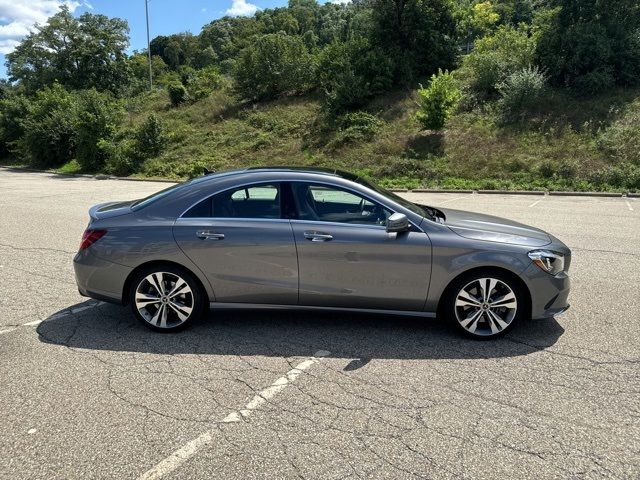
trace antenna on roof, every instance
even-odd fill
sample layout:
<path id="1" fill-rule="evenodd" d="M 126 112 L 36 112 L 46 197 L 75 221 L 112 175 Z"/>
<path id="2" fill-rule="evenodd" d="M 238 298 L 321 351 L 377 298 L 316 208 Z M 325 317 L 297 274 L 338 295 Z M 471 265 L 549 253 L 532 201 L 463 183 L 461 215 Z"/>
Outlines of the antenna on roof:
<path id="1" fill-rule="evenodd" d="M 206 167 L 203 167 L 203 175 L 211 175 L 209 174 L 216 173 L 214 171 L 210 170 Z"/>

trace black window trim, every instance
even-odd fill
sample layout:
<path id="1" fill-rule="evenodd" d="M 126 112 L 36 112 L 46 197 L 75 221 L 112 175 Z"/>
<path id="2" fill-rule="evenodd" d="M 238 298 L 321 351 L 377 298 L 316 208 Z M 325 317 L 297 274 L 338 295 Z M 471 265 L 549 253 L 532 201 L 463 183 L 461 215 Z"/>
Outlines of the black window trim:
<path id="1" fill-rule="evenodd" d="M 178 219 L 192 220 L 199 219 L 205 219 L 209 220 L 213 219 L 252 220 L 283 220 L 283 194 L 282 196 L 283 181 L 261 181 L 238 185 L 237 185 L 220 190 L 201 199 L 195 202 L 182 212 L 177 218 Z M 271 219 L 267 218 L 243 217 L 218 217 L 214 216 L 204 217 L 185 217 L 186 213 L 204 201 L 210 200 L 217 195 L 233 190 L 247 189 L 263 185 L 275 185 L 278 189 L 280 205 L 280 217 Z"/>

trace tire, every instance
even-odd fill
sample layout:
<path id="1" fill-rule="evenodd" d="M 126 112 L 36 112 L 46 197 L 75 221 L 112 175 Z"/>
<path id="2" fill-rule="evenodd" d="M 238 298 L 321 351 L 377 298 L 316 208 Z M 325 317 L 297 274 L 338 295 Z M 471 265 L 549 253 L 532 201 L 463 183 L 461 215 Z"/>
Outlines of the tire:
<path id="1" fill-rule="evenodd" d="M 191 273 L 182 268 L 166 265 L 154 265 L 139 271 L 131 281 L 130 295 L 132 310 L 135 317 L 147 327 L 154 331 L 163 333 L 176 332 L 184 329 L 203 316 L 205 304 L 205 297 L 199 284 Z"/>
<path id="2" fill-rule="evenodd" d="M 497 338 L 507 333 L 525 315 L 526 307 L 526 299 L 518 282 L 514 281 L 509 275 L 494 271 L 479 271 L 461 277 L 455 280 L 447 290 L 442 307 L 442 312 L 447 320 L 466 336 L 471 338 L 485 340 Z M 484 295 L 488 289 L 490 294 Z"/>

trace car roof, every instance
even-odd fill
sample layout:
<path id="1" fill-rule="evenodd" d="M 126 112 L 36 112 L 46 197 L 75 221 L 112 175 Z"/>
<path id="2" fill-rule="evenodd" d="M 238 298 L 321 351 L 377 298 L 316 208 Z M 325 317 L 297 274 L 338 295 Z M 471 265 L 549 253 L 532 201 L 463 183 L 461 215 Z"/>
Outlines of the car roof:
<path id="1" fill-rule="evenodd" d="M 272 167 L 250 167 L 243 169 L 216 172 L 212 172 L 192 180 L 191 183 L 199 183 L 207 180 L 218 179 L 230 176 L 257 173 L 274 173 L 278 172 L 289 173 L 312 174 L 316 174 L 339 177 L 347 180 L 354 181 L 359 178 L 357 175 L 347 172 L 332 168 L 283 166 L 274 166 Z"/>

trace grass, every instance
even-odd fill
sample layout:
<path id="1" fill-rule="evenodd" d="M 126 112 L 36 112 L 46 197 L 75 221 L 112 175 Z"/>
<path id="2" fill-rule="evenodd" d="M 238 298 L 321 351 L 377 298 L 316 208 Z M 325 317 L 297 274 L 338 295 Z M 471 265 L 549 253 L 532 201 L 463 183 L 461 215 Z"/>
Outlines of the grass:
<path id="1" fill-rule="evenodd" d="M 221 170 L 253 166 L 285 165 L 339 168 L 369 177 L 388 187 L 405 188 L 568 190 L 637 190 L 640 179 L 640 89 L 615 90 L 604 96 L 578 99 L 556 91 L 527 120 L 516 125 L 502 125 L 491 106 L 455 114 L 442 132 L 422 131 L 415 119 L 416 99 L 413 92 L 398 91 L 370 103 L 365 111 L 377 117 L 372 125 L 349 127 L 324 115 L 319 98 L 313 95 L 286 98 L 256 104 L 239 102 L 224 91 L 218 91 L 197 103 L 171 108 L 166 92 L 159 91 L 130 100 L 124 130 L 134 130 L 153 112 L 159 117 L 168 135 L 166 150 L 158 157 L 146 160 L 134 176 L 180 179 L 201 174 L 204 167 Z M 79 165 L 74 160 L 57 169 L 62 173 L 79 173 Z"/>

